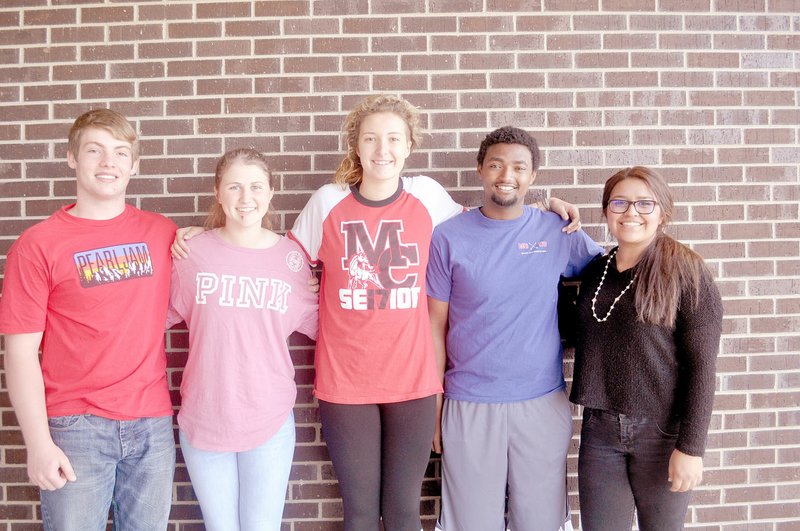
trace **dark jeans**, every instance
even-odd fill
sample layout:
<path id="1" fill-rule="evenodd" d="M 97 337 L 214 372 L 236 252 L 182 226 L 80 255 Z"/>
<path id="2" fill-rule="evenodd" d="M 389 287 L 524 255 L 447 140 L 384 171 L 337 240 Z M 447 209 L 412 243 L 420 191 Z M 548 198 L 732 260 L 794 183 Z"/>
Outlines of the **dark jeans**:
<path id="1" fill-rule="evenodd" d="M 690 493 L 671 493 L 668 478 L 669 461 L 677 440 L 678 423 L 659 422 L 643 418 L 636 418 L 595 409 L 584 408 L 579 457 L 579 494 L 582 531 L 619 531 L 632 529 L 635 508 L 638 515 L 639 529 L 643 531 L 670 531 L 683 529 Z"/>
<path id="2" fill-rule="evenodd" d="M 421 527 L 420 516 L 420 497 L 422 481 L 429 462 L 435 422 L 436 402 L 435 396 L 395 403 L 348 405 L 319 401 L 323 432 L 338 480 L 343 502 L 345 531 L 379 531 L 381 518 L 385 531 L 419 531 Z"/>

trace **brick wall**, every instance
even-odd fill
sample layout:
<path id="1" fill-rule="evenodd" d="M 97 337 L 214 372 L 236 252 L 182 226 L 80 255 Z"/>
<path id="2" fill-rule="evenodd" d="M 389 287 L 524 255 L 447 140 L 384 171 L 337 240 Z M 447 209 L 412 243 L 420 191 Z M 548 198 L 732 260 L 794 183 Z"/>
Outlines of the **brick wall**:
<path id="1" fill-rule="evenodd" d="M 65 163 L 65 137 L 72 119 L 90 107 L 111 106 L 135 121 L 143 136 L 141 173 L 129 185 L 130 199 L 141 208 L 163 212 L 182 226 L 200 221 L 209 204 L 213 160 L 228 148 L 249 144 L 272 154 L 279 180 L 274 206 L 282 231 L 289 227 L 312 191 L 329 180 L 340 157 L 338 130 L 346 111 L 363 95 L 377 91 L 400 93 L 422 108 L 429 136 L 407 165 L 434 176 L 462 202 L 473 205 L 479 197 L 473 159 L 480 139 L 491 128 L 511 123 L 534 132 L 545 150 L 537 188 L 580 204 L 588 232 L 600 242 L 608 239 L 598 206 L 602 182 L 622 165 L 655 165 L 668 177 L 679 202 L 673 232 L 705 256 L 718 278 L 726 313 L 705 484 L 695 493 L 687 521 L 696 529 L 800 530 L 800 226 L 798 222 L 800 0 L 478 0 L 158 1 L 93 3 L 79 0 L 2 0 L 0 16 L 0 257 L 19 233 L 73 198 L 73 175 Z M 298 440 L 283 529 L 296 531 L 340 529 L 337 485 L 321 439 L 318 413 L 311 395 L 313 346 L 296 337 L 292 343 L 299 387 L 297 411 Z M 0 392 L 0 530 L 37 528 L 37 491 L 26 483 L 22 439 L 4 387 Z M 200 529 L 200 516 L 183 466 L 179 463 L 174 490 L 172 529 Z M 176 395 L 187 346 L 186 332 L 168 333 L 169 378 Z M 428 528 L 437 509 L 436 461 L 432 461 L 421 504 Z M 569 462 L 571 493 L 576 497 L 576 439 Z"/>

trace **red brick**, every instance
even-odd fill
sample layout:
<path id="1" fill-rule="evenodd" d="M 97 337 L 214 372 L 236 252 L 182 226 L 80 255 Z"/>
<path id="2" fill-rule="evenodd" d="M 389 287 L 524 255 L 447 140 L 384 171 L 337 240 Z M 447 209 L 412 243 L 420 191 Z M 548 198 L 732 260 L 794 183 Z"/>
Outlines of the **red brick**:
<path id="1" fill-rule="evenodd" d="M 432 36 L 431 41 L 431 51 L 435 52 L 446 51 L 455 51 L 459 52 L 476 51 L 482 51 L 486 50 L 486 39 L 484 36 L 470 35 L 444 35 L 440 36 Z"/>
<path id="2" fill-rule="evenodd" d="M 545 11 L 595 11 L 599 10 L 599 0 L 544 0 L 543 4 Z"/>
<path id="3" fill-rule="evenodd" d="M 419 35 L 414 35 L 410 36 L 374 36 L 370 38 L 372 53 L 389 53 L 412 52 L 425 52 L 427 49 L 427 40 L 425 36 Z"/>
<path id="4" fill-rule="evenodd" d="M 141 82 L 139 86 L 140 97 L 157 97 L 180 96 L 189 96 L 194 95 L 194 90 L 192 81 L 188 80 L 170 80 L 166 81 L 159 81 Z"/>
<path id="5" fill-rule="evenodd" d="M 27 28 L 23 30 L 19 29 L 0 30 L 0 41 L 8 45 L 41 44 L 47 44 L 47 31 L 44 29 L 33 29 Z"/>
<path id="6" fill-rule="evenodd" d="M 746 53 L 740 53 L 742 68 L 761 68 L 778 69 L 783 68 L 792 69 L 792 60 L 793 54 L 789 52 L 782 53 L 778 52 L 754 52 Z"/>
<path id="7" fill-rule="evenodd" d="M 410 72 L 430 70 L 452 70 L 456 68 L 456 56 L 452 54 L 426 54 L 422 55 L 412 54 L 405 54 L 400 57 L 400 69 L 404 71 Z M 464 54 L 461 61 L 469 60 L 469 58 L 484 57 L 476 54 Z"/>
<path id="8" fill-rule="evenodd" d="M 314 78 L 314 88 L 315 92 L 335 92 L 339 93 L 346 92 L 368 92 L 370 87 L 369 78 L 366 76 L 318 76 Z M 404 90 L 414 88 L 424 88 L 424 86 L 416 85 L 416 87 L 409 87 Z M 395 79 L 401 76 L 390 76 Z M 376 90 L 381 90 L 376 86 Z"/>
<path id="9" fill-rule="evenodd" d="M 458 28 L 459 32 L 474 32 L 478 33 L 495 32 L 509 32 L 514 31 L 514 18 L 511 16 L 462 16 L 458 18 Z"/>
<path id="10" fill-rule="evenodd" d="M 655 86 L 657 83 L 657 74 L 646 72 L 630 72 L 626 75 L 620 72 L 609 72 L 605 74 L 606 84 L 609 87 L 647 86 Z"/>
<path id="11" fill-rule="evenodd" d="M 571 30 L 571 18 L 567 15 L 560 15 L 543 14 L 539 15 L 521 15 L 516 18 L 517 27 L 517 31 L 527 31 L 537 33 L 541 33 L 561 31 L 567 31 Z"/>
<path id="12" fill-rule="evenodd" d="M 191 19 L 193 16 L 193 6 L 186 4 L 163 4 L 159 5 L 138 5 L 138 20 L 168 20 Z"/>
<path id="13" fill-rule="evenodd" d="M 25 67 L 17 68 L 13 67 L 7 68 L 0 68 L 0 77 L 7 83 L 25 83 L 47 81 L 48 79 L 47 67 L 43 66 L 39 66 L 37 67 Z"/>
<path id="14" fill-rule="evenodd" d="M 351 54 L 366 53 L 369 47 L 367 38 L 337 37 L 325 37 L 321 38 L 316 38 L 312 39 L 312 53 L 317 54 Z"/>
<path id="15" fill-rule="evenodd" d="M 236 20 L 226 21 L 224 25 L 224 35 L 231 37 L 242 37 L 249 36 L 256 37 L 277 36 L 280 34 L 280 20 L 262 20 Z M 265 39 L 256 39 L 256 45 L 261 42 Z M 285 39 L 288 41 L 301 40 L 299 39 Z"/>
<path id="16" fill-rule="evenodd" d="M 308 2 L 297 0 L 290 0 L 279 2 L 268 0 L 256 2 L 255 7 L 255 15 L 258 17 L 302 17 L 310 15 Z"/>
<path id="17" fill-rule="evenodd" d="M 675 68 L 684 66 L 684 57 L 682 53 L 676 52 L 670 52 L 655 51 L 651 52 L 631 52 L 630 66 L 634 68 Z"/>
<path id="18" fill-rule="evenodd" d="M 539 53 L 522 53 L 518 55 L 518 63 L 520 68 L 525 69 L 554 69 L 571 68 L 572 60 L 571 54 L 567 53 L 554 53 L 543 52 Z"/>
<path id="19" fill-rule="evenodd" d="M 167 73 L 168 77 L 209 76 L 218 76 L 222 74 L 222 65 L 221 61 L 208 59 L 204 60 L 167 61 Z"/>
<path id="20" fill-rule="evenodd" d="M 612 111 L 603 111 L 603 122 L 610 126 L 655 126 L 658 122 L 658 112 L 654 110 L 616 110 Z"/>
<path id="21" fill-rule="evenodd" d="M 256 59 L 226 59 L 224 63 L 224 72 L 228 75 L 254 75 L 275 74 L 280 71 L 280 60 L 276 58 L 274 59 L 267 59 L 260 58 Z"/>
<path id="22" fill-rule="evenodd" d="M 23 11 L 23 23 L 27 26 L 37 26 L 64 25 L 75 24 L 77 12 L 75 9 L 51 9 L 44 10 L 27 10 Z"/>
<path id="23" fill-rule="evenodd" d="M 133 82 L 109 82 L 107 83 L 80 83 L 80 90 L 81 98 L 86 99 L 99 99 L 126 98 L 131 98 L 135 96 L 135 88 Z"/>
<path id="24" fill-rule="evenodd" d="M 288 57 L 284 59 L 284 70 L 287 74 L 308 73 L 338 73 L 340 61 L 336 57 Z"/>
<path id="25" fill-rule="evenodd" d="M 350 0 L 347 2 L 331 2 L 319 1 L 313 3 L 313 15 L 319 16 L 346 15 L 364 15 L 369 13 L 369 0 Z"/>
<path id="26" fill-rule="evenodd" d="M 234 39 L 227 39 L 223 41 L 196 41 L 195 45 L 196 49 L 196 57 L 216 57 L 239 56 L 251 56 L 252 52 L 250 40 Z"/>
<path id="27" fill-rule="evenodd" d="M 368 18 L 350 17 L 343 20 L 342 27 L 342 33 L 347 34 L 374 34 L 397 33 L 399 29 L 396 17 L 380 18 Z M 335 26 L 332 33 L 338 33 Z M 404 26 L 403 33 L 409 32 Z M 456 21 L 450 19 L 454 26 Z M 406 20 L 404 17 L 403 23 L 404 25 Z M 419 20 L 413 18 L 412 16 L 412 20 Z M 416 30 L 411 32 L 420 32 Z"/>
<path id="28" fill-rule="evenodd" d="M 590 52 L 582 53 L 580 52 L 575 54 L 575 65 L 579 68 L 625 68 L 629 67 L 628 54 L 620 52 Z"/>
<path id="29" fill-rule="evenodd" d="M 105 65 L 97 64 L 71 64 L 69 65 L 54 65 L 52 77 L 53 81 L 84 81 L 98 79 L 104 79 L 106 75 L 105 69 Z M 112 78 L 117 76 L 112 75 Z"/>
<path id="30" fill-rule="evenodd" d="M 766 11 L 766 0 L 716 0 L 716 10 L 721 11 L 746 12 L 762 12 Z"/>
<path id="31" fill-rule="evenodd" d="M 135 25 L 114 26 L 110 28 L 110 41 L 132 41 L 137 42 L 145 40 L 159 40 L 164 38 L 163 31 L 163 26 L 159 24 L 133 24 Z"/>
<path id="32" fill-rule="evenodd" d="M 394 74 L 390 75 L 374 75 L 372 78 L 373 88 L 377 91 L 396 91 L 423 90 L 427 88 L 428 84 L 427 76 L 423 75 L 403 74 Z M 459 84 L 452 84 L 443 88 L 469 88 Z M 461 75 L 462 79 L 481 79 L 479 76 Z M 367 89 L 362 88 L 357 88 L 356 92 L 362 92 Z M 350 76 L 347 79 L 363 79 Z M 365 84 L 368 84 L 368 79 L 363 78 Z M 322 83 L 321 77 L 317 82 Z M 476 88 L 484 88 L 482 86 Z"/>
<path id="33" fill-rule="evenodd" d="M 92 45 L 80 47 L 80 57 L 81 61 L 113 61 L 130 60 L 134 58 L 134 46 L 131 44 L 119 44 L 115 45 Z"/>
<path id="34" fill-rule="evenodd" d="M 366 56 L 344 57 L 342 63 L 342 71 L 347 72 L 359 72 L 398 71 L 398 56 Z"/>
<path id="35" fill-rule="evenodd" d="M 761 109 L 724 109 L 715 111 L 717 122 L 721 125 L 746 125 L 750 126 L 759 125 L 764 125 L 769 123 L 769 113 Z"/>
<path id="36" fill-rule="evenodd" d="M 24 63 L 63 63 L 76 61 L 77 57 L 77 48 L 73 46 L 53 46 L 41 48 L 24 48 Z"/>
<path id="37" fill-rule="evenodd" d="M 601 39 L 600 35 L 588 33 L 578 33 L 576 34 L 550 34 L 546 36 L 546 49 L 551 51 L 556 50 L 592 50 L 601 48 Z"/>
<path id="38" fill-rule="evenodd" d="M 73 100 L 77 98 L 76 85 L 54 84 L 45 86 L 27 86 L 24 90 L 24 99 L 29 102 L 42 101 L 67 100 Z"/>
<path id="39" fill-rule="evenodd" d="M 326 35 L 334 35 L 339 34 L 339 24 L 337 19 L 327 18 L 304 18 L 300 19 L 283 19 L 284 35 L 311 35 L 315 36 Z"/>
<path id="40" fill-rule="evenodd" d="M 251 2 L 232 2 L 199 4 L 196 7 L 196 14 L 199 19 L 207 18 L 214 19 L 244 18 L 252 16 Z"/>
<path id="41" fill-rule="evenodd" d="M 197 89 L 197 95 L 204 96 L 222 94 L 229 94 L 234 95 L 245 94 L 249 94 L 253 92 L 253 81 L 249 78 L 231 78 L 227 77 L 216 79 L 200 79 L 196 81 Z"/>

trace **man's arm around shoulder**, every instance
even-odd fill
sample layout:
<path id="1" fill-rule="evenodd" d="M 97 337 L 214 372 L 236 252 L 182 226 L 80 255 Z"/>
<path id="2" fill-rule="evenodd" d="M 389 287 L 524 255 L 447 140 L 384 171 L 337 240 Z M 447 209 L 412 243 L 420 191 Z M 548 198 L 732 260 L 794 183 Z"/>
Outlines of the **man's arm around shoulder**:
<path id="1" fill-rule="evenodd" d="M 25 440 L 27 452 L 27 467 L 29 478 L 34 484 L 44 490 L 55 490 L 64 486 L 67 481 L 75 481 L 76 477 L 68 458 L 53 442 L 49 431 L 45 401 L 44 384 L 38 354 L 43 332 L 21 334 L 7 334 L 5 362 L 9 395 Z"/>

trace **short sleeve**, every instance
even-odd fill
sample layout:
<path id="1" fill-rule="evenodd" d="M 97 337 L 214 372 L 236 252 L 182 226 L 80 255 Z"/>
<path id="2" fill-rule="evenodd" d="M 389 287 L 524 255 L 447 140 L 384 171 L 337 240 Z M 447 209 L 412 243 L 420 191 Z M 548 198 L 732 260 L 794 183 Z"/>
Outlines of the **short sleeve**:
<path id="1" fill-rule="evenodd" d="M 449 302 L 452 286 L 452 274 L 449 256 L 448 243 L 441 230 L 436 229 L 433 234 L 430 249 L 429 260 L 426 275 L 426 287 L 428 296 L 444 302 Z"/>

